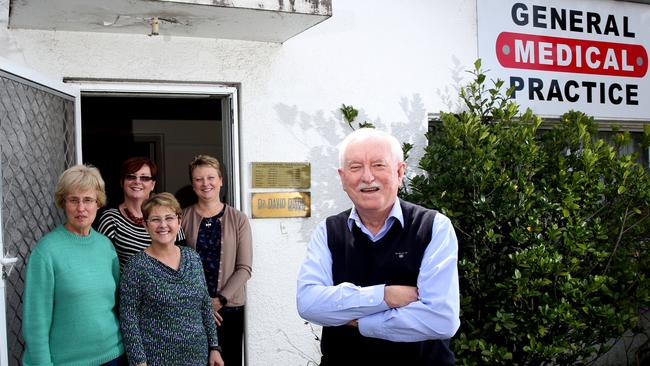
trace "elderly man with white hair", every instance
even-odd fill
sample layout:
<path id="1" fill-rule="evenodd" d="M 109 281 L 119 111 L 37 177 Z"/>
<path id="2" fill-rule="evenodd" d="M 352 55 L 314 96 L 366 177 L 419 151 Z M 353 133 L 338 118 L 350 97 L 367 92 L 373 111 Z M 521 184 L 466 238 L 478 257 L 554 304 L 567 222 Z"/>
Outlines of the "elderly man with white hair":
<path id="1" fill-rule="evenodd" d="M 389 134 L 375 129 L 361 128 L 348 135 L 339 146 L 340 166 L 338 170 L 343 188 L 353 203 L 352 208 L 328 218 L 318 226 L 308 246 L 307 255 L 298 277 L 297 302 L 299 313 L 304 319 L 323 326 L 321 342 L 321 366 L 342 365 L 454 365 L 455 359 L 448 342 L 460 326 L 456 235 L 449 219 L 441 213 L 398 199 L 397 194 L 403 179 L 406 166 L 399 141 Z"/>

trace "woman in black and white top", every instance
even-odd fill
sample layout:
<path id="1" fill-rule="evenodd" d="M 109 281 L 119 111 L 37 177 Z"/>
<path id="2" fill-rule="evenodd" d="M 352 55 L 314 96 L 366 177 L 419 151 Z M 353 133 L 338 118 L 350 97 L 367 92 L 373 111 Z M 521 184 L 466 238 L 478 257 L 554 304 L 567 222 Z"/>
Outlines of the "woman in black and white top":
<path id="1" fill-rule="evenodd" d="M 155 187 L 157 170 L 156 164 L 147 157 L 131 157 L 122 164 L 120 182 L 124 195 L 124 201 L 116 208 L 112 208 L 103 212 L 99 220 L 97 231 L 107 236 L 113 243 L 117 252 L 121 270 L 130 257 L 148 247 L 151 243 L 151 239 L 144 226 L 141 208 L 142 203 L 148 198 Z M 177 236 L 177 243 L 182 244 L 186 239 L 181 229 Z"/>

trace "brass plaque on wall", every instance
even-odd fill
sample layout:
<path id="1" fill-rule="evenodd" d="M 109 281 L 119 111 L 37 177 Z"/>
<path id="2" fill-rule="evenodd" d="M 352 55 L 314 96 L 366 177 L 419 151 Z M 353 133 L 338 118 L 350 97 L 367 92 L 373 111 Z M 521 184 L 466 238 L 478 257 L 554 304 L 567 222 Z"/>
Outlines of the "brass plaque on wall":
<path id="1" fill-rule="evenodd" d="M 252 188 L 289 188 L 306 189 L 310 188 L 310 163 L 270 162 L 252 162 Z"/>
<path id="2" fill-rule="evenodd" d="M 251 200 L 253 218 L 270 218 L 293 217 L 310 217 L 310 192 L 274 192 L 272 193 L 253 193 Z"/>

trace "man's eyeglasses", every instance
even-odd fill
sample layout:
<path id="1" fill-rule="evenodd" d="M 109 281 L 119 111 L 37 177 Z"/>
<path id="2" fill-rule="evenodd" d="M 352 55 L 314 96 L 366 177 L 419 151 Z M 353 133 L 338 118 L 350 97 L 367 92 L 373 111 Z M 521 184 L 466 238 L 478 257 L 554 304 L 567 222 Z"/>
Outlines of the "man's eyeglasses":
<path id="1" fill-rule="evenodd" d="M 178 215 L 166 215 L 168 216 L 160 217 L 156 216 L 148 218 L 147 221 L 148 222 L 157 226 L 160 226 L 163 222 L 163 221 L 168 224 L 166 225 L 170 225 L 173 223 L 178 219 Z"/>
<path id="2" fill-rule="evenodd" d="M 85 206 L 89 206 L 93 205 L 97 203 L 97 199 L 96 198 L 88 197 L 78 198 L 80 197 L 71 197 L 65 199 L 65 202 L 73 206 L 79 206 L 77 205 L 82 204 Z"/>
<path id="3" fill-rule="evenodd" d="M 127 174 L 125 175 L 124 176 L 125 180 L 130 181 L 134 181 L 138 180 L 142 182 L 148 182 L 153 180 L 153 177 L 151 176 L 147 176 L 145 175 L 139 176 L 132 174 Z"/>

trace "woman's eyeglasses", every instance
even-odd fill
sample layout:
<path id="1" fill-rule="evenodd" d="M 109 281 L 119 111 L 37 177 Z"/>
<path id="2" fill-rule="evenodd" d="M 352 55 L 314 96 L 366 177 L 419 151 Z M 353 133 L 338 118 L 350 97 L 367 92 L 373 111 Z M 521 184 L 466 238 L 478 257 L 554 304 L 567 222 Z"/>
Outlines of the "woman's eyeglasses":
<path id="1" fill-rule="evenodd" d="M 78 206 L 81 204 L 84 206 L 89 206 L 94 205 L 98 202 L 96 198 L 88 197 L 82 197 L 84 198 L 76 197 L 67 197 L 69 198 L 65 198 L 65 202 L 72 206 Z"/>
<path id="2" fill-rule="evenodd" d="M 147 176 L 145 175 L 139 176 L 132 174 L 127 174 L 125 175 L 124 176 L 125 180 L 130 181 L 134 181 L 138 180 L 142 182 L 149 182 L 153 180 L 153 177 L 151 176 Z"/>
<path id="3" fill-rule="evenodd" d="M 157 226 L 160 226 L 163 222 L 163 221 L 168 225 L 170 225 L 175 222 L 179 217 L 176 215 L 168 215 L 164 217 L 157 217 L 159 216 L 151 217 L 146 221 Z"/>

